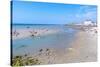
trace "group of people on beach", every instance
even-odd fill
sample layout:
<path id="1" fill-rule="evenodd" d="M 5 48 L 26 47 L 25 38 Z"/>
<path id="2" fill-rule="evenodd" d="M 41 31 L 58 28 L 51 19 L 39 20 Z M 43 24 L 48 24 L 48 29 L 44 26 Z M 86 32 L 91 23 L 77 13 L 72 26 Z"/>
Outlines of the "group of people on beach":
<path id="1" fill-rule="evenodd" d="M 39 34 L 42 29 L 42 33 L 44 33 L 48 31 L 48 29 L 43 29 L 45 28 L 38 30 L 34 30 L 36 29 L 30 30 L 29 31 L 30 27 L 29 26 L 25 28 L 28 28 L 26 29 L 28 30 L 23 33 L 28 33 L 27 32 L 31 34 L 28 36 L 32 36 L 33 37 L 39 35 L 37 36 L 41 35 Z M 20 32 L 15 29 L 15 30 L 12 31 L 12 36 L 18 37 L 21 33 L 22 32 Z M 24 35 L 25 34 L 23 34 L 23 35 Z"/>
<path id="2" fill-rule="evenodd" d="M 15 30 L 16 31 L 12 32 L 12 35 L 17 37 L 20 33 Z"/>

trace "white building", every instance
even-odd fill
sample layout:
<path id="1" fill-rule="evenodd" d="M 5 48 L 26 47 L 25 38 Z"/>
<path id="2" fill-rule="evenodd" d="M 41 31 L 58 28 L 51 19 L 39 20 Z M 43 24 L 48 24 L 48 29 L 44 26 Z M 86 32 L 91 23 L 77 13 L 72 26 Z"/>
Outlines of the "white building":
<path id="1" fill-rule="evenodd" d="M 83 22 L 83 26 L 84 25 L 88 26 L 89 25 L 93 26 L 94 24 L 91 20 L 87 20 Z"/>

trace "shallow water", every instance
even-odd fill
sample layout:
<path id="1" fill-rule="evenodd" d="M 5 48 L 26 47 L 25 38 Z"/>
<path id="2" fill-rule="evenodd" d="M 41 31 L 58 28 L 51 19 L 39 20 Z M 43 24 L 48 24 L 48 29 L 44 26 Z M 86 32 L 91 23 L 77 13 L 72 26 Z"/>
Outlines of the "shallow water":
<path id="1" fill-rule="evenodd" d="M 42 48 L 53 48 L 59 50 L 64 50 L 66 48 L 71 46 L 70 43 L 75 39 L 75 35 L 77 32 L 77 30 L 70 28 L 66 26 L 66 27 L 63 25 L 13 25 L 13 29 L 24 29 L 28 27 L 30 28 L 39 29 L 43 28 L 46 29 L 59 29 L 60 31 L 54 34 L 44 35 L 46 36 L 33 37 L 29 37 L 17 39 L 14 39 L 12 42 L 13 56 L 20 55 L 29 54 L 33 54 L 40 50 Z"/>

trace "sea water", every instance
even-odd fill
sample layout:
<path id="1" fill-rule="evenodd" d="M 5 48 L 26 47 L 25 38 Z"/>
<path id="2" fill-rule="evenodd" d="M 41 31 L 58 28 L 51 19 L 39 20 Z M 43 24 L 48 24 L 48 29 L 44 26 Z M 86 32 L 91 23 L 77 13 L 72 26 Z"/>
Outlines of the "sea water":
<path id="1" fill-rule="evenodd" d="M 17 29 L 15 30 L 20 29 L 25 29 L 29 28 L 36 29 L 57 29 L 58 30 L 59 28 L 60 31 L 56 33 L 43 36 L 35 37 L 29 37 L 17 39 L 12 40 L 12 52 L 13 56 L 20 55 L 29 54 L 33 54 L 37 52 L 41 49 L 51 48 L 59 50 L 61 50 L 61 51 L 71 46 L 70 43 L 71 45 L 71 41 L 72 43 L 75 38 L 75 34 L 78 32 L 76 30 L 71 28 L 64 25 L 50 25 L 44 24 L 44 25 L 42 24 L 38 25 L 39 24 L 35 25 L 30 24 L 32 25 L 28 24 L 15 24 L 17 25 L 13 25 L 12 29 Z"/>

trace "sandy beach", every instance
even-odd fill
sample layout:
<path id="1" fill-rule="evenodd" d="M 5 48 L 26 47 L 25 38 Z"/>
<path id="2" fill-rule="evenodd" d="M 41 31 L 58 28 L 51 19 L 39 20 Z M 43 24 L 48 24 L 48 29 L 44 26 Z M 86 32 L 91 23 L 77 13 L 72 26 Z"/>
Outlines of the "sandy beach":
<path id="1" fill-rule="evenodd" d="M 96 62 L 97 60 L 97 32 L 96 34 L 93 30 L 92 32 L 90 31 L 86 32 L 88 31 L 81 31 L 76 34 L 76 39 L 70 44 L 73 45 L 68 48 L 66 48 L 64 52 L 61 52 L 57 50 L 50 48 L 49 47 L 49 51 L 46 51 L 46 49 L 42 49 L 44 50 L 39 54 L 38 53 L 35 55 L 32 56 L 35 57 L 39 59 L 42 63 L 40 64 L 51 64 L 66 63 L 70 63 L 85 62 Z"/>
<path id="2" fill-rule="evenodd" d="M 71 62 L 93 62 L 97 61 L 97 34 L 96 33 L 92 34 L 90 33 L 92 32 L 86 32 L 83 31 L 79 32 L 76 36 L 76 40 L 74 40 L 73 44 L 72 42 L 72 47 L 68 48 L 66 53 L 68 53 L 64 56 L 67 57 L 69 58 L 65 60 L 67 61 L 66 62 L 70 63 Z"/>

